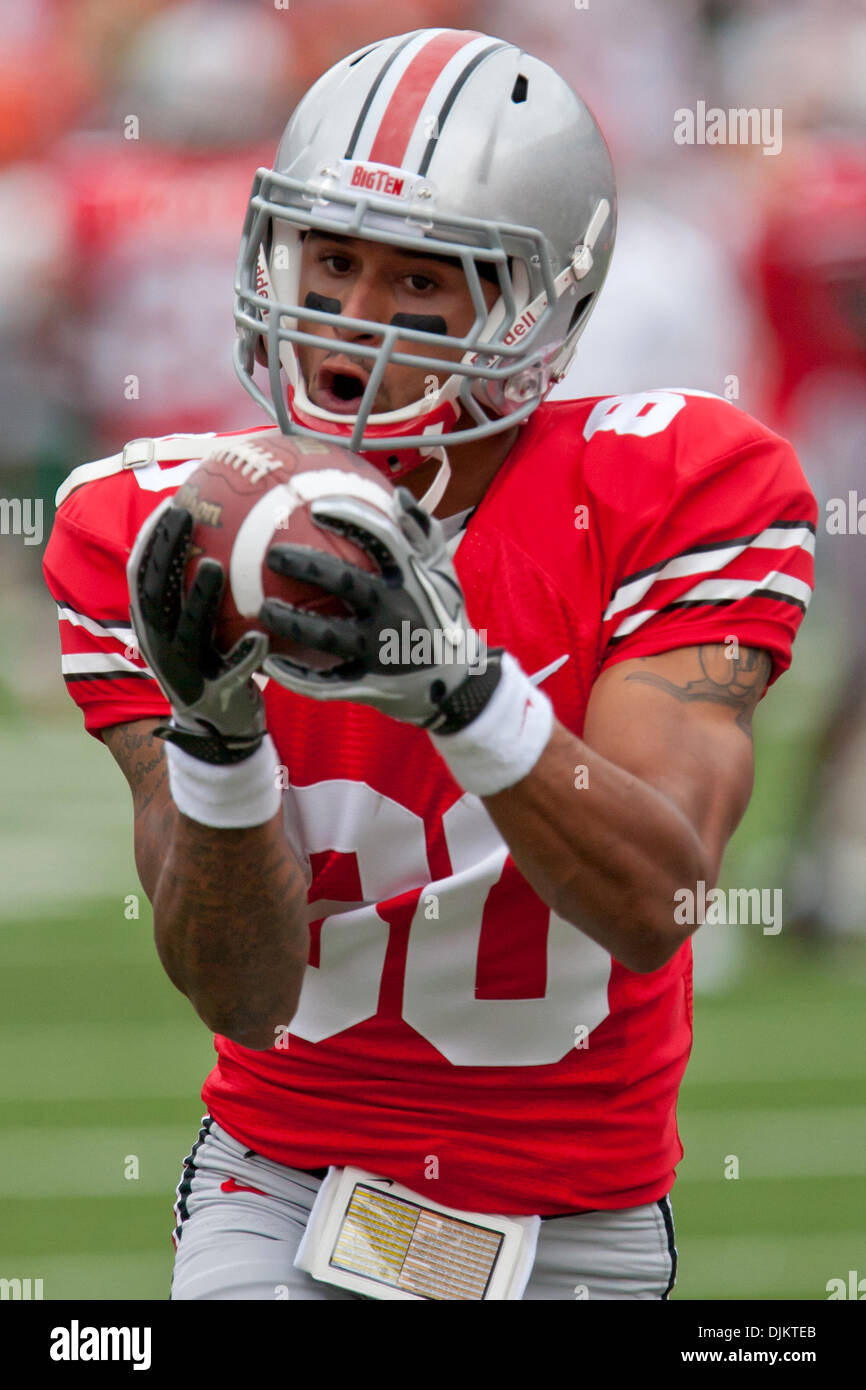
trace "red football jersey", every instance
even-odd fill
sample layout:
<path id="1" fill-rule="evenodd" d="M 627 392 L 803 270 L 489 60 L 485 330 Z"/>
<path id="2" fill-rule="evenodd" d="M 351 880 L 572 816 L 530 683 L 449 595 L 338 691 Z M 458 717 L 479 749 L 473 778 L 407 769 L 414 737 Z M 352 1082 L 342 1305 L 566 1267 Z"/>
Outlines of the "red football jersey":
<path id="1" fill-rule="evenodd" d="M 670 1189 L 681 1152 L 674 1107 L 691 1044 L 690 944 L 653 974 L 634 974 L 542 902 L 518 871 L 480 801 L 457 786 L 425 732 L 358 705 L 321 704 L 267 683 L 267 722 L 291 782 L 285 801 L 287 831 L 309 873 L 311 952 L 298 1012 L 265 1053 L 216 1037 L 218 1061 L 202 1092 L 211 1114 L 238 1140 L 266 1157 L 303 1168 L 350 1163 L 384 1174 L 455 1208 L 518 1214 L 621 1208 L 658 1199 Z M 633 396 L 551 403 L 533 413 L 462 535 L 455 559 L 472 623 L 534 674 L 551 668 L 543 682 L 561 722 L 579 736 L 593 681 L 611 663 L 689 645 L 737 640 L 771 653 L 774 679 L 789 664 L 791 643 L 810 596 L 816 513 L 814 500 L 790 446 L 731 404 L 699 393 L 659 391 Z M 194 461 L 119 470 L 117 460 L 70 492 L 61 505 L 44 564 L 48 583 L 60 607 L 65 675 L 92 734 L 111 723 L 167 714 L 167 704 L 131 644 L 124 566 L 136 532 L 148 512 L 196 466 Z"/>

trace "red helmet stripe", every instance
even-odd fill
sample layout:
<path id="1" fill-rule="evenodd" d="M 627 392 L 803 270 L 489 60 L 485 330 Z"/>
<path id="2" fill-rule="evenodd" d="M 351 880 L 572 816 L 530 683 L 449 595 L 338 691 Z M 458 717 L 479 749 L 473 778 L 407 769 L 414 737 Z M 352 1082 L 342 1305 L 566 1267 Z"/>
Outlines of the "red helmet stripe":
<path id="1" fill-rule="evenodd" d="M 425 102 L 434 84 L 448 63 L 460 49 L 484 36 L 477 32 L 452 30 L 437 35 L 416 54 L 398 83 L 385 111 L 368 157 L 370 162 L 400 167 Z"/>

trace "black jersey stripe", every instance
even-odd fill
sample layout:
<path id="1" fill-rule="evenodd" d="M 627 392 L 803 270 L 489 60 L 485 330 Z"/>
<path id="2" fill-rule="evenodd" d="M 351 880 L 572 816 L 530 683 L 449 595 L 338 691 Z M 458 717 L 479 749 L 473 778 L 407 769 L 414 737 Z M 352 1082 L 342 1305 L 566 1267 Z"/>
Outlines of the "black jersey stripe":
<path id="1" fill-rule="evenodd" d="M 382 67 L 368 92 L 360 111 L 347 148 L 344 157 L 349 160 L 354 157 L 354 151 L 360 137 L 361 131 L 376 95 L 382 83 L 390 68 L 400 54 L 422 31 L 417 29 L 405 37 L 405 41 L 395 49 Z"/>
<path id="2" fill-rule="evenodd" d="M 466 66 L 456 79 L 445 99 L 436 119 L 435 129 L 437 133 L 430 137 L 424 151 L 418 171 L 419 176 L 424 176 L 428 169 L 445 121 L 453 106 L 460 91 L 472 73 L 485 58 L 496 51 L 511 47 L 509 43 L 497 42 L 490 45 L 475 56 Z"/>
<path id="3" fill-rule="evenodd" d="M 707 599 L 681 599 L 656 610 L 652 610 L 654 616 L 674 609 L 706 606 L 711 607 L 729 606 L 738 603 L 749 601 L 754 598 L 762 598 L 784 603 L 796 608 L 804 614 L 807 610 L 807 605 L 801 601 L 782 591 L 767 588 L 753 590 L 746 594 L 731 598 Z"/>
<path id="4" fill-rule="evenodd" d="M 136 670 L 127 670 L 105 671 L 64 674 L 63 678 L 66 683 L 81 681 L 93 681 L 111 679 L 139 679 L 154 680 L 154 677 L 150 671 Z"/>
<path id="5" fill-rule="evenodd" d="M 762 598 L 784 602 L 799 609 L 804 615 L 807 610 L 807 605 L 803 602 L 795 598 L 788 594 L 769 588 L 765 589 L 759 589 L 750 594 L 745 596 L 746 599 L 757 598 Z"/>
<path id="6" fill-rule="evenodd" d="M 746 594 L 730 598 L 707 599 L 683 599 L 674 601 L 656 610 L 652 610 L 654 616 L 672 609 L 708 606 L 710 607 L 727 606 L 757 598 L 764 598 L 785 603 L 796 608 L 805 614 L 807 606 L 801 601 L 782 591 L 767 588 L 752 590 Z"/>

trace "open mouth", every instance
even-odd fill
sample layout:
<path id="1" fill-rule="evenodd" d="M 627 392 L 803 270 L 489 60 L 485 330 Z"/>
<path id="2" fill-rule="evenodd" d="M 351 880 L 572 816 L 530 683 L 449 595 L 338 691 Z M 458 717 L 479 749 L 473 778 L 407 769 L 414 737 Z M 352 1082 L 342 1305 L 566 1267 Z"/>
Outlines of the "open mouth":
<path id="1" fill-rule="evenodd" d="M 317 374 L 313 399 L 320 407 L 336 413 L 354 414 L 363 395 L 367 377 L 359 367 L 339 363 L 321 367 Z"/>
<path id="2" fill-rule="evenodd" d="M 351 401 L 359 399 L 363 393 L 363 385 L 358 379 L 345 373 L 335 372 L 329 388 L 342 400 Z"/>

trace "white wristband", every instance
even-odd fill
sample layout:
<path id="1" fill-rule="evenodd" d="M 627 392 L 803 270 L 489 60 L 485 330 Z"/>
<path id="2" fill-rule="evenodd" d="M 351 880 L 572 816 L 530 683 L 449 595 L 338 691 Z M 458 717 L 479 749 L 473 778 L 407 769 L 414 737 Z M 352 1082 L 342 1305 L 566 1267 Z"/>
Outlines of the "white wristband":
<path id="1" fill-rule="evenodd" d="M 526 776 L 536 764 L 549 740 L 553 725 L 553 711 L 549 698 L 533 684 L 513 657 L 506 653 L 502 657 L 502 675 L 493 695 L 481 713 L 462 730 L 452 734 L 431 735 L 434 746 L 443 758 L 455 779 L 466 791 L 479 796 L 488 796 L 512 786 Z"/>
<path id="2" fill-rule="evenodd" d="M 214 828 L 247 828 L 263 824 L 272 818 L 280 808 L 282 795 L 279 779 L 279 757 L 270 735 L 266 735 L 257 751 L 242 762 L 226 765 L 213 765 L 196 758 L 172 742 L 165 743 L 171 794 L 177 808 L 190 819 Z"/>

